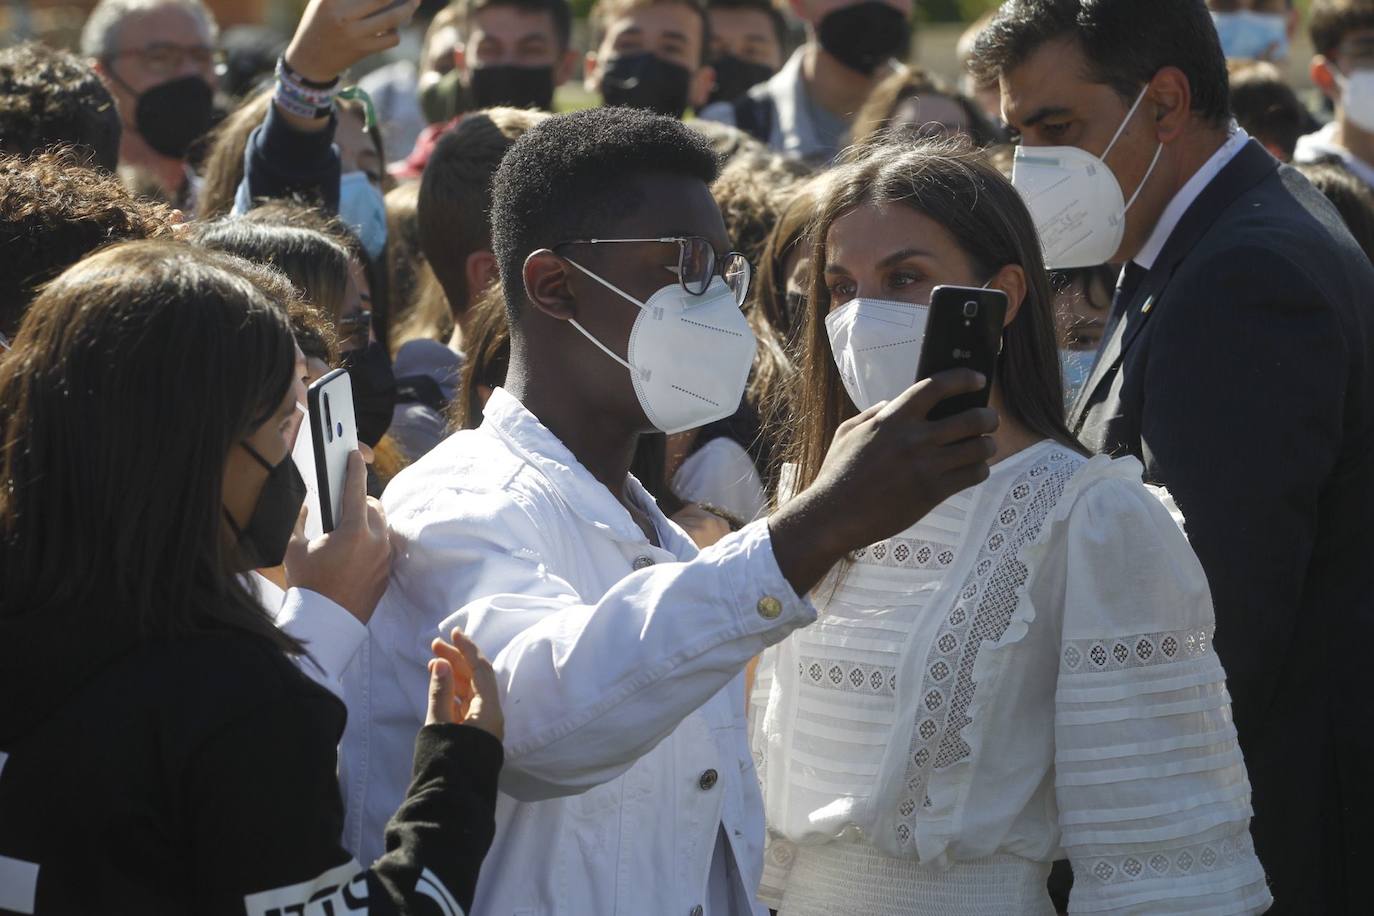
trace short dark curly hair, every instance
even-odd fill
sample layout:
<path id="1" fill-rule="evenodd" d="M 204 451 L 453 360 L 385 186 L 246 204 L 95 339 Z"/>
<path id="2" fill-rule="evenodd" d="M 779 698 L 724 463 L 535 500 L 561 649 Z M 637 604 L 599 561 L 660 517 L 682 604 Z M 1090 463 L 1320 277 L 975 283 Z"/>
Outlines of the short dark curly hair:
<path id="1" fill-rule="evenodd" d="M 717 158 L 707 140 L 678 120 L 628 107 L 604 107 L 550 117 L 524 134 L 503 158 L 494 178 L 491 214 L 493 251 L 497 258 L 508 311 L 513 323 L 524 298 L 523 264 L 530 252 L 571 239 L 607 236 L 607 231 L 645 203 L 633 180 L 640 176 L 665 173 L 696 178 L 708 185 L 718 176 Z"/>
<path id="2" fill-rule="evenodd" d="M 172 233 L 173 211 L 162 205 L 131 196 L 114 176 L 81 165 L 69 152 L 48 152 L 27 159 L 0 154 L 0 332 L 11 337 L 39 286 L 96 250 L 116 241 L 166 237 Z"/>
<path id="3" fill-rule="evenodd" d="M 1086 58 L 1090 80 L 1112 87 L 1125 101 L 1132 102 L 1142 86 L 1166 65 L 1176 67 L 1186 75 L 1190 86 L 1192 110 L 1212 125 L 1221 126 L 1230 120 L 1228 75 L 1224 56 L 1211 15 L 1202 0 L 1007 0 L 977 38 L 968 67 L 979 84 L 995 83 L 998 77 L 1025 62 L 1040 46 L 1066 37 L 1073 40 Z"/>
<path id="4" fill-rule="evenodd" d="M 91 68 L 69 52 L 56 50 L 34 41 L 0 49 L 0 151 L 25 157 L 53 146 L 71 145 L 93 164 L 112 172 L 117 164 L 122 127 L 113 98 Z"/>

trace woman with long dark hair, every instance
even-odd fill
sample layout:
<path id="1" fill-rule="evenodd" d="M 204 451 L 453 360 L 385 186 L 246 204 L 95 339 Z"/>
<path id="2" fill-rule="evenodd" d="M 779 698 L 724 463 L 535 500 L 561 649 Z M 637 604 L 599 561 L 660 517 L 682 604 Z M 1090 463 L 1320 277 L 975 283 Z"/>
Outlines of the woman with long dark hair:
<path id="1" fill-rule="evenodd" d="M 1066 429 L 1050 293 L 1033 224 L 1012 185 L 965 145 L 876 146 L 831 176 L 813 230 L 812 285 L 801 327 L 802 362 L 790 446 L 792 491 L 810 485 L 840 424 L 899 395 L 914 379 L 931 290 L 941 284 L 1005 291 L 1010 302 L 990 400 L 1001 420 L 989 479 L 946 500 L 909 531 L 859 550 L 813 593 L 821 619 L 765 653 L 755 693 L 754 740 L 770 833 L 763 895 L 786 916 L 940 914 L 1053 914 L 1045 883 L 1051 862 L 1065 850 L 1075 867 L 1074 907 L 1089 911 L 1246 913 L 1262 910 L 1270 900 L 1248 833 L 1249 787 L 1230 714 L 1223 671 L 1210 647 L 1214 616 L 1203 571 L 1161 497 L 1145 487 L 1135 459 L 1087 458 Z"/>
<path id="2" fill-rule="evenodd" d="M 33 304 L 0 368 L 0 785 L 0 907 L 39 913 L 181 913 L 358 912 L 455 912 L 472 899 L 479 865 L 491 841 L 502 728 L 491 668 L 458 632 L 452 645 L 435 639 L 428 722 L 416 739 L 414 784 L 388 830 L 388 854 L 367 870 L 340 845 L 343 810 L 334 770 L 346 710 L 292 662 L 308 648 L 278 629 L 245 585 L 244 570 L 281 562 L 305 492 L 289 456 L 299 423 L 299 357 L 284 304 L 270 297 L 261 269 L 233 257 L 178 242 L 134 242 L 107 249 L 62 273 Z M 361 549 L 384 535 L 385 521 L 363 496 L 361 457 L 353 456 L 340 525 L 310 550 Z"/>

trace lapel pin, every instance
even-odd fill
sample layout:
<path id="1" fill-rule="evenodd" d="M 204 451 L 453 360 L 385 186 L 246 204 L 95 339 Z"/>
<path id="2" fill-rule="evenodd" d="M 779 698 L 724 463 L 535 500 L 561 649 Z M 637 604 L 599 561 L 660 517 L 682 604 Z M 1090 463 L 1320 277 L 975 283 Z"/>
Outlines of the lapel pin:
<path id="1" fill-rule="evenodd" d="M 1145 302 L 1142 307 L 1142 315 L 1149 313 L 1154 305 L 1155 298 L 1152 294 Z"/>

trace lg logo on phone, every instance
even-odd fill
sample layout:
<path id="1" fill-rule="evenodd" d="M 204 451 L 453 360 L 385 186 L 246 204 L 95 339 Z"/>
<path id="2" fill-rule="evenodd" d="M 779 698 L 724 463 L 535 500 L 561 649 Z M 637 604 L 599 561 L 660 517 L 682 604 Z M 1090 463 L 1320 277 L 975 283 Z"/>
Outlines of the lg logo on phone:
<path id="1" fill-rule="evenodd" d="M 953 351 L 953 357 L 956 359 L 966 360 L 971 359 L 974 351 L 956 348 Z"/>

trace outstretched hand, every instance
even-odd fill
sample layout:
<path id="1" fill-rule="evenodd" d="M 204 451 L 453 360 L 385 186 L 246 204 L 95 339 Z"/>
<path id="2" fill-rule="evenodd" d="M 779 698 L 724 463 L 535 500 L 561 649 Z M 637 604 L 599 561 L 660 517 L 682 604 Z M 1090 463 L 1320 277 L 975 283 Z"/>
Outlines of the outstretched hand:
<path id="1" fill-rule="evenodd" d="M 286 63 L 304 78 L 313 82 L 327 83 L 339 76 L 352 65 L 375 53 L 395 47 L 399 42 L 399 30 L 409 22 L 418 6 L 419 0 L 331 0 L 310 0 L 285 54 Z"/>
<path id="2" fill-rule="evenodd" d="M 456 627 L 451 633 L 451 642 L 436 638 L 431 645 L 434 655 L 429 664 L 430 682 L 427 724 L 449 723 L 470 725 L 482 729 L 501 741 L 504 733 L 504 721 L 499 700 L 499 690 L 493 668 L 474 643 Z"/>
<path id="3" fill-rule="evenodd" d="M 780 569 L 799 595 L 807 592 L 847 553 L 907 529 L 947 498 L 986 479 L 995 447 L 989 436 L 998 427 L 997 413 L 989 408 L 972 409 L 935 422 L 926 418 L 932 408 L 949 397 L 981 390 L 987 382 L 979 373 L 962 369 L 939 373 L 915 384 L 891 401 L 878 404 L 840 424 L 815 481 L 776 512 L 769 521 L 773 550 Z"/>

